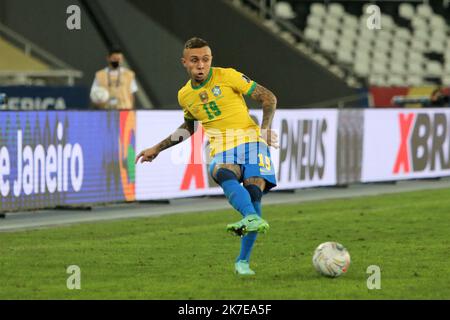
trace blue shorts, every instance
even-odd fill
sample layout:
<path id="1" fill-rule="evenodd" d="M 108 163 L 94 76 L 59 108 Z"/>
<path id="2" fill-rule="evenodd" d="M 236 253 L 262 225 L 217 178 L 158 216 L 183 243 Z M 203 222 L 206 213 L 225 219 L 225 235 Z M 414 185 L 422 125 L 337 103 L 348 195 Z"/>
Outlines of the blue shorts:
<path id="1" fill-rule="evenodd" d="M 220 153 L 216 154 L 212 160 L 209 167 L 209 172 L 212 178 L 215 180 L 212 174 L 216 164 L 239 164 L 242 172 L 240 182 L 242 182 L 246 179 L 252 177 L 260 177 L 267 181 L 264 193 L 266 193 L 272 188 L 276 186 L 276 179 L 274 167 L 270 155 L 269 147 L 264 142 L 253 142 L 249 143 L 246 143 Z"/>

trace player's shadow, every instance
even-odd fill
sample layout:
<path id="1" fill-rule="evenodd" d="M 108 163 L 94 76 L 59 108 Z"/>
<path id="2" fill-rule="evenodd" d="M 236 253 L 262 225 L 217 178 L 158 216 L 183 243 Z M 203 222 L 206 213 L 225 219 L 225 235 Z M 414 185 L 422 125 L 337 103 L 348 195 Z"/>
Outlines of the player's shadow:
<path id="1" fill-rule="evenodd" d="M 326 281 L 365 281 L 367 280 L 356 272 L 350 272 L 346 274 L 342 275 L 338 277 L 332 277 L 324 276 L 320 274 L 314 270 L 308 271 L 310 272 L 297 271 L 282 273 L 276 275 L 272 275 L 271 278 L 278 281 L 296 282 L 319 281 L 325 280 Z"/>

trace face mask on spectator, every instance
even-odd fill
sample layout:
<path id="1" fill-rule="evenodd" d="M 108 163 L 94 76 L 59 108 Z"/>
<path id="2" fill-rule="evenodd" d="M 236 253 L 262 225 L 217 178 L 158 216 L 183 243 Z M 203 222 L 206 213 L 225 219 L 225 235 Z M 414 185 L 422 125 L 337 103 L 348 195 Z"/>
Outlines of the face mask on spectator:
<path id="1" fill-rule="evenodd" d="M 120 63 L 118 62 L 120 61 L 110 61 L 110 65 L 113 69 L 117 69 L 118 68 Z"/>

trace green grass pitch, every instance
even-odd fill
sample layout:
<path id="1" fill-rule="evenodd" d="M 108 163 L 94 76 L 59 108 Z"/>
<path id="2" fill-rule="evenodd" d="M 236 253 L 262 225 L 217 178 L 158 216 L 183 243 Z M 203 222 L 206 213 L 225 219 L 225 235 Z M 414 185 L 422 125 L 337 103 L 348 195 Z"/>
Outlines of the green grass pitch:
<path id="1" fill-rule="evenodd" d="M 400 193 L 396 194 L 263 207 L 263 214 L 272 226 L 268 234 L 259 236 L 253 252 L 251 264 L 257 275 L 250 278 L 237 277 L 233 272 L 233 264 L 240 247 L 239 238 L 225 233 L 225 224 L 239 220 L 239 215 L 231 210 L 175 215 L 76 225 L 45 229 L 0 234 L 0 299 L 450 299 L 450 190 L 441 190 Z M 352 260 L 349 271 L 341 277 L 333 279 L 322 277 L 312 267 L 311 258 L 315 247 L 324 241 L 339 241 L 349 250 Z M 66 286 L 67 275 L 66 268 L 70 265 L 78 265 L 81 270 L 81 290 L 69 290 Z M 381 267 L 381 289 L 368 290 L 366 282 L 369 275 L 366 271 L 371 264 Z"/>

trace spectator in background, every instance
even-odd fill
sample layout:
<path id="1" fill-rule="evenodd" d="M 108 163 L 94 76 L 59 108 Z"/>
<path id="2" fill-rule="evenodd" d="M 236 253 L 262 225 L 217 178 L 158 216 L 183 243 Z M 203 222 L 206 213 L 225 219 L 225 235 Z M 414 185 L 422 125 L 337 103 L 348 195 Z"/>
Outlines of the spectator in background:
<path id="1" fill-rule="evenodd" d="M 444 91 L 440 86 L 439 88 L 435 89 L 431 95 L 430 99 L 431 101 L 431 107 L 447 107 L 449 106 L 450 98 Z"/>
<path id="2" fill-rule="evenodd" d="M 427 108 L 450 107 L 450 97 L 445 91 L 443 87 L 438 87 L 432 91 L 432 93 L 428 96 L 411 96 L 413 97 L 405 96 L 393 96 L 391 104 L 398 107 L 404 107 L 410 104 L 419 104 L 420 107 Z"/>
<path id="3" fill-rule="evenodd" d="M 135 99 L 134 95 L 138 90 L 134 72 L 122 66 L 123 60 L 124 59 L 122 51 L 118 47 L 110 50 L 107 58 L 108 66 L 105 68 L 96 72 L 95 78 L 91 90 L 91 98 L 93 92 L 101 87 L 105 88 L 109 94 L 107 100 L 102 102 L 96 101 L 92 101 L 96 108 L 107 109 L 135 109 Z"/>

